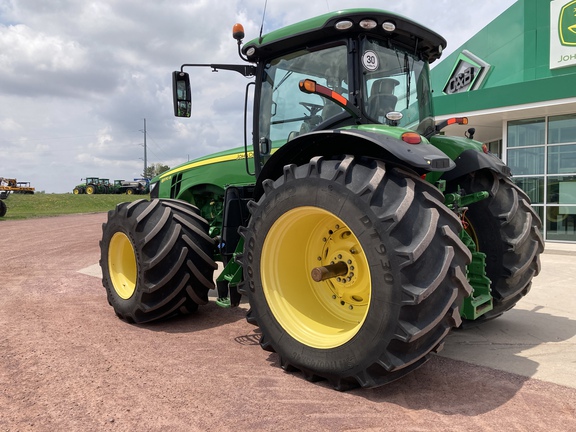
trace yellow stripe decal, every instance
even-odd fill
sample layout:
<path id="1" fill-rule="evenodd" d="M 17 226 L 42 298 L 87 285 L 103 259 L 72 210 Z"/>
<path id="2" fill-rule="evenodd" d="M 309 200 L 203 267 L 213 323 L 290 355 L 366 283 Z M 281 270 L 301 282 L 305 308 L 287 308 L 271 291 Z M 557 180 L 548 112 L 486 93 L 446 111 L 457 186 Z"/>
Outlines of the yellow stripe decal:
<path id="1" fill-rule="evenodd" d="M 193 162 L 174 169 L 162 174 L 160 178 L 161 183 L 166 177 L 171 176 L 179 172 L 202 166 L 224 162 L 228 161 L 241 160 L 245 159 L 245 152 L 240 152 L 242 153 L 237 153 L 228 155 L 211 158 L 196 162 Z M 253 152 L 248 152 L 248 157 L 253 159 Z"/>

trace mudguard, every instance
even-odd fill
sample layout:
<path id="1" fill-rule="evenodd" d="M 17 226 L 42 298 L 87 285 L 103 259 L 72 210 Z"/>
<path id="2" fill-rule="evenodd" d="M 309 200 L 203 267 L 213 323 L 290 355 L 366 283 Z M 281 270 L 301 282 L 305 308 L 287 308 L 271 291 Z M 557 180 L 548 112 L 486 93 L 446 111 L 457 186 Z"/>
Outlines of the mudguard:
<path id="1" fill-rule="evenodd" d="M 475 149 L 469 149 L 464 151 L 455 159 L 456 167 L 449 172 L 443 174 L 441 178 L 447 181 L 449 181 L 478 170 L 486 168 L 499 173 L 507 177 L 511 177 L 511 170 L 506 164 L 495 155 L 490 153 L 486 154 Z"/>
<path id="2" fill-rule="evenodd" d="M 430 176 L 450 181 L 462 176 L 481 169 L 488 169 L 501 174 L 508 178 L 511 174 L 510 168 L 500 159 L 495 155 L 491 153 L 485 153 L 483 147 L 482 143 L 468 138 L 451 136 L 435 135 L 430 138 L 430 142 L 450 157 L 456 163 L 456 167 L 448 172 L 440 173 L 436 176 Z"/>
<path id="3" fill-rule="evenodd" d="M 262 193 L 262 182 L 266 179 L 275 179 L 281 176 L 285 165 L 290 164 L 301 165 L 307 163 L 314 156 L 329 156 L 346 154 L 357 156 L 365 156 L 383 160 L 396 164 L 406 166 L 421 174 L 433 171 L 445 172 L 454 168 L 455 164 L 443 151 L 428 143 L 425 139 L 419 144 L 409 144 L 398 138 L 386 134 L 354 129 L 337 129 L 312 132 L 298 136 L 285 144 L 272 155 L 263 167 L 256 184 L 255 199 L 259 198 Z M 406 131 L 399 129 L 400 132 Z"/>

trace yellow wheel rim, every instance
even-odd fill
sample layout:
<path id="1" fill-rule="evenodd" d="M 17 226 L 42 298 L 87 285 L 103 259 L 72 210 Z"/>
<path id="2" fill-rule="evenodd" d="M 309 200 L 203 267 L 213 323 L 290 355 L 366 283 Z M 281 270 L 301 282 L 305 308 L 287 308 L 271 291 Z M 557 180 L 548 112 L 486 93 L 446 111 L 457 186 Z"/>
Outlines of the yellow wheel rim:
<path id="1" fill-rule="evenodd" d="M 79 190 L 78 189 L 74 189 L 73 192 L 75 194 L 79 194 Z"/>
<path id="2" fill-rule="evenodd" d="M 124 299 L 129 299 L 135 292 L 137 276 L 137 271 L 136 260 L 133 246 L 127 235 L 122 232 L 116 232 L 112 237 L 110 241 L 108 253 L 108 265 L 110 277 L 113 287 L 120 298 Z"/>
<path id="3" fill-rule="evenodd" d="M 133 194 L 133 190 L 131 189 L 127 189 L 126 194 L 131 195 Z"/>
<path id="4" fill-rule="evenodd" d="M 331 213 L 316 207 L 298 207 L 285 213 L 272 226 L 264 242 L 260 263 L 264 295 L 275 318 L 287 333 L 300 342 L 308 346 L 321 349 L 335 348 L 351 340 L 359 331 L 367 316 L 370 303 L 371 289 L 370 269 L 366 257 L 358 239 L 342 220 Z M 344 262 L 348 268 L 344 275 L 317 282 L 312 279 L 311 274 L 314 268 Z"/>
<path id="5" fill-rule="evenodd" d="M 94 192 L 94 187 L 92 186 L 88 186 L 86 189 L 86 193 L 89 194 L 93 194 Z"/>

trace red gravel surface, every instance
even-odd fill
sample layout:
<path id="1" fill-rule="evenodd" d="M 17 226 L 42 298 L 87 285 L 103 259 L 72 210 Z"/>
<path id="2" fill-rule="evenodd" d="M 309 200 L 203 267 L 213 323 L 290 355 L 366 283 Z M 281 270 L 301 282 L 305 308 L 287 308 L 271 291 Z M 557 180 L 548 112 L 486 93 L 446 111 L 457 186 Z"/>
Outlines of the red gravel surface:
<path id="1" fill-rule="evenodd" d="M 262 351 L 258 345 L 259 331 L 244 320 L 244 308 L 220 309 L 212 302 L 193 315 L 148 325 L 129 325 L 117 319 L 107 301 L 100 279 L 77 272 L 98 262 L 101 226 L 106 214 L 89 214 L 0 223 L 0 431 L 286 431 L 303 430 L 326 431 L 435 431 L 458 430 L 493 431 L 576 431 L 576 389 L 553 384 L 437 356 L 406 378 L 377 389 L 336 392 L 323 383 L 309 383 L 299 374 L 287 374 L 280 369 L 277 355 Z"/>

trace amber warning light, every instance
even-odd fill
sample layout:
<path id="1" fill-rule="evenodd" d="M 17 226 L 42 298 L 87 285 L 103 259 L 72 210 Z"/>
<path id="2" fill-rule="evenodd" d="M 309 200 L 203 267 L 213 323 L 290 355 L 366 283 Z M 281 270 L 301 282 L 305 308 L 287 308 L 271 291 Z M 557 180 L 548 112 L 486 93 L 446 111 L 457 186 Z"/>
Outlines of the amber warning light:
<path id="1" fill-rule="evenodd" d="M 466 125 L 468 124 L 468 118 L 466 117 L 455 117 L 447 120 L 447 125 L 457 124 Z"/>
<path id="2" fill-rule="evenodd" d="M 241 41 L 243 38 L 244 40 L 245 34 L 244 29 L 242 24 L 238 23 L 235 23 L 233 27 L 233 38 L 239 41 Z"/>
<path id="3" fill-rule="evenodd" d="M 306 79 L 299 82 L 299 87 L 302 92 L 307 93 L 311 93 L 323 95 L 343 106 L 346 107 L 348 103 L 347 99 L 338 93 L 333 91 L 326 87 L 318 84 L 314 80 Z"/>

